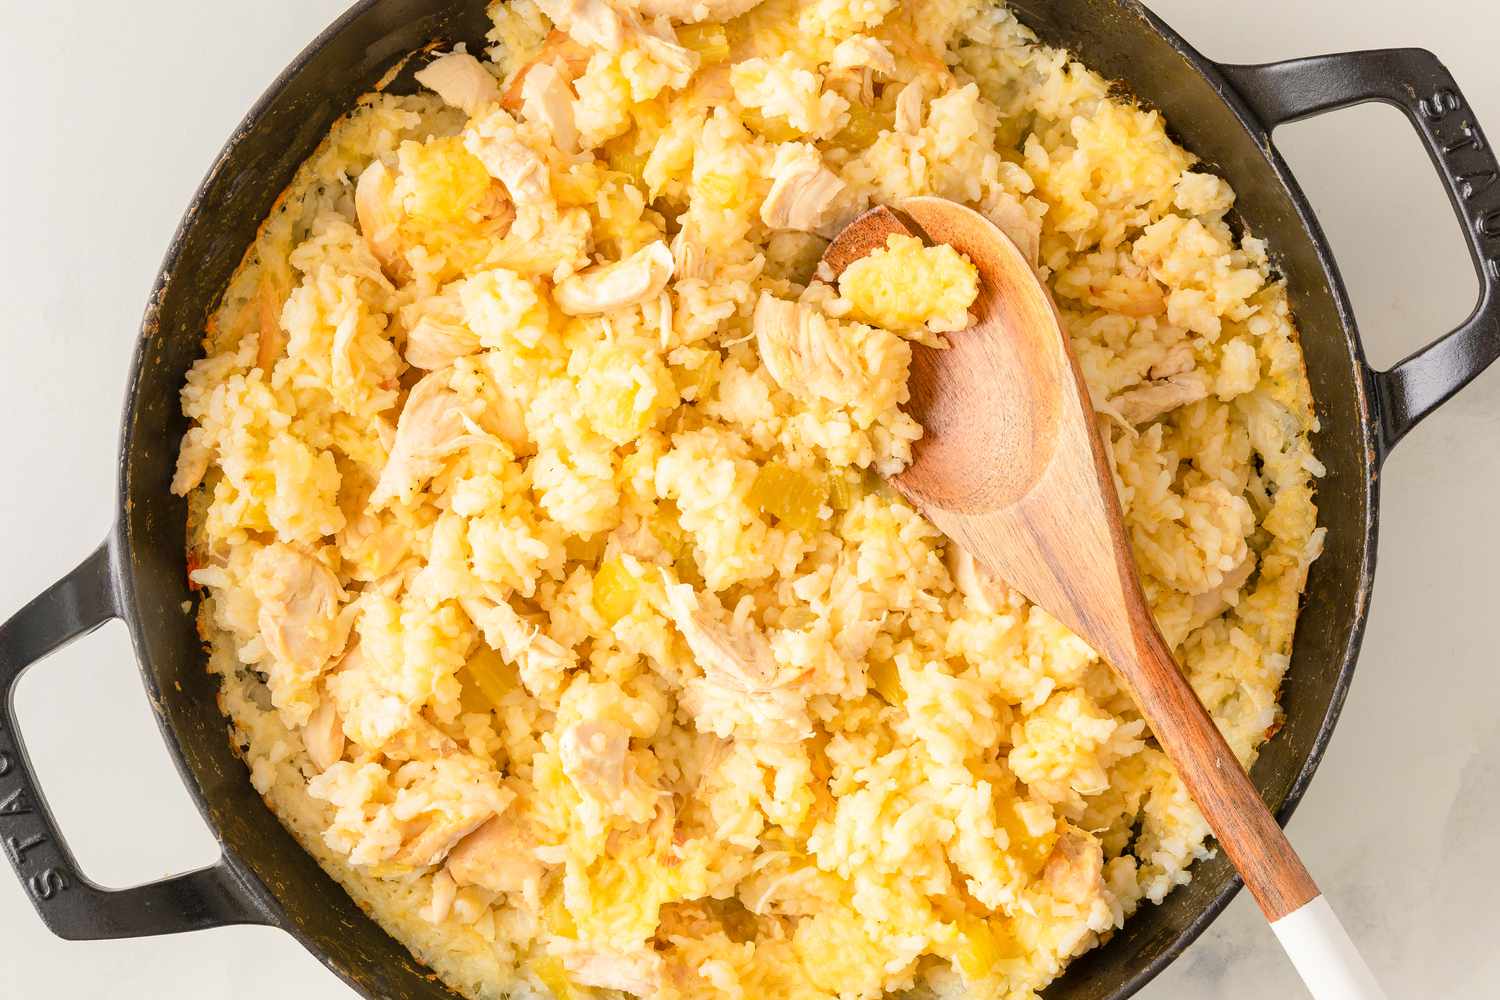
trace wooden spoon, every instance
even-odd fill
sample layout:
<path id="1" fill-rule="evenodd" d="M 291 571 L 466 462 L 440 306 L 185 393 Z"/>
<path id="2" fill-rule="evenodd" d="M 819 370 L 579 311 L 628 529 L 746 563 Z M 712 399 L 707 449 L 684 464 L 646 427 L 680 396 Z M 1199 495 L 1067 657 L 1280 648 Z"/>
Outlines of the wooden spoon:
<path id="1" fill-rule="evenodd" d="M 925 429 L 910 466 L 892 481 L 897 490 L 982 566 L 1068 626 L 1103 655 L 1129 687 L 1149 726 L 1317 1000 L 1383 1000 L 1384 995 L 1336 917 L 1175 661 L 1145 602 L 1124 528 L 1114 480 L 1097 429 L 1089 396 L 1049 295 L 1024 256 L 1004 233 L 979 213 L 944 199 L 921 196 L 856 218 L 827 248 L 820 276 L 830 279 L 899 232 L 950 245 L 973 261 L 981 277 L 973 327 L 949 337 L 945 351 L 913 345 L 909 411 Z"/>

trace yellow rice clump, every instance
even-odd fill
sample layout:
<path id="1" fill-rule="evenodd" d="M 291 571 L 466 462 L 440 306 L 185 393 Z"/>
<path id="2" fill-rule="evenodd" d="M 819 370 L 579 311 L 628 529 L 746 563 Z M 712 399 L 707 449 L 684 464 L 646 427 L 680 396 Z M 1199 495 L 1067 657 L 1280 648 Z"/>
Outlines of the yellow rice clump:
<path id="1" fill-rule="evenodd" d="M 1051 287 L 1098 412 L 1147 595 L 1168 642 L 1244 764 L 1275 725 L 1301 589 L 1322 541 L 1313 504 L 1315 419 L 1286 295 L 1258 239 L 1232 235 L 1232 190 L 1172 142 L 1159 115 L 1112 96 L 1107 82 L 982 0 L 782 0 L 702 5 L 650 23 L 603 0 L 496 3 L 487 61 L 451 56 L 421 75 L 436 93 L 364 98 L 303 167 L 230 283 L 181 396 L 190 423 L 173 489 L 190 497 L 193 571 L 224 707 L 255 786 L 299 841 L 381 924 L 466 997 L 867 998 L 911 989 L 919 996 L 1029 999 L 1142 905 L 1187 881 L 1208 831 L 1126 693 L 1089 647 L 951 546 L 882 482 L 908 462 L 922 431 L 903 411 L 912 340 L 961 327 L 975 294 L 974 269 L 953 251 L 897 240 L 833 288 L 814 277 L 826 239 L 868 206 L 932 194 L 973 206 L 1006 231 Z"/>
<path id="2" fill-rule="evenodd" d="M 949 245 L 925 246 L 916 237 L 892 234 L 884 247 L 849 265 L 838 279 L 841 296 L 850 303 L 852 316 L 860 321 L 896 332 L 915 333 L 925 329 L 938 334 L 964 329 L 972 321 L 968 311 L 978 292 L 978 274 L 973 264 Z"/>

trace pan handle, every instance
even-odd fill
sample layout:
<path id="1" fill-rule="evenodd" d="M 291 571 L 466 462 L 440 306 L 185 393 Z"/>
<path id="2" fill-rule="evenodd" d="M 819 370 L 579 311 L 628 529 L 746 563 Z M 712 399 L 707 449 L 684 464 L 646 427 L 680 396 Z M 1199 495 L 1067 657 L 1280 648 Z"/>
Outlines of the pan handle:
<path id="1" fill-rule="evenodd" d="M 116 891 L 98 886 L 82 874 L 44 799 L 17 729 L 14 696 L 15 683 L 30 665 L 121 614 L 112 575 L 110 547 L 107 542 L 59 581 L 0 626 L 0 844 L 44 922 L 58 936 L 72 941 L 151 936 L 234 924 L 271 923 L 223 858 L 213 866 L 149 884 Z"/>
<path id="2" fill-rule="evenodd" d="M 1442 180 L 1465 234 L 1481 284 L 1481 295 L 1473 314 L 1458 328 L 1401 361 L 1388 371 L 1369 371 L 1379 426 L 1383 457 L 1413 427 L 1500 357 L 1500 167 L 1469 105 L 1446 68 L 1432 53 L 1414 47 L 1333 54 L 1262 65 L 1226 65 L 1219 68 L 1268 133 L 1280 124 L 1369 101 L 1379 101 L 1399 107 L 1415 126 Z"/>

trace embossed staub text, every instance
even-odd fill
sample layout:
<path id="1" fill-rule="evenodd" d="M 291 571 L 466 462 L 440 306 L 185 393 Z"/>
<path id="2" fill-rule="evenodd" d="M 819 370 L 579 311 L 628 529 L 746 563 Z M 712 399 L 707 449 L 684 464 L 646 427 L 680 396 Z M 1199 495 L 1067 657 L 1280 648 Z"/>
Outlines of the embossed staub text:
<path id="1" fill-rule="evenodd" d="M 1452 179 L 1466 222 L 1471 228 L 1479 245 L 1482 264 L 1489 278 L 1500 279 L 1500 178 L 1488 157 L 1486 139 L 1461 96 L 1451 88 L 1442 85 L 1418 102 L 1418 112 L 1431 130 L 1437 141 L 1438 156 L 1445 173 Z"/>
<path id="2" fill-rule="evenodd" d="M 43 863 L 47 855 L 55 855 L 56 851 L 44 850 L 51 845 L 32 793 L 27 786 L 24 770 L 18 766 L 20 751 L 12 734 L 6 728 L 4 719 L 0 717 L 0 846 L 15 867 L 31 895 L 41 904 L 56 898 L 73 884 L 70 876 L 60 865 Z"/>

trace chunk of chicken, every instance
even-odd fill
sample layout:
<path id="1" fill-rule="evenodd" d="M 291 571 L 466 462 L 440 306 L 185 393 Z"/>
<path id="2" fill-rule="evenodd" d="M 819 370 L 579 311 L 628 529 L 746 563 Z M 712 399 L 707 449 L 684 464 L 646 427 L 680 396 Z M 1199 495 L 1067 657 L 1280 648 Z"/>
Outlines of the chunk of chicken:
<path id="1" fill-rule="evenodd" d="M 582 985 L 602 989 L 622 991 L 639 996 L 654 996 L 659 992 L 666 963 L 661 955 L 647 948 L 629 952 L 618 952 L 581 944 L 566 943 L 561 945 L 560 957 L 572 978 Z"/>
<path id="2" fill-rule="evenodd" d="M 465 136 L 465 148 L 483 163 L 490 175 L 501 182 L 517 207 L 555 213 L 556 207 L 552 197 L 548 169 L 542 157 L 521 139 L 515 120 L 506 112 L 497 108 L 485 116 L 474 121 Z"/>
<path id="3" fill-rule="evenodd" d="M 564 772 L 580 792 L 598 801 L 607 803 L 618 799 L 625 789 L 627 781 L 626 757 L 629 749 L 629 733 L 618 723 L 602 720 L 591 720 L 573 724 L 565 728 L 559 739 L 559 755 Z"/>
<path id="4" fill-rule="evenodd" d="M 813 307 L 780 299 L 768 292 L 762 294 L 753 317 L 753 329 L 762 362 L 777 384 L 799 398 L 822 398 L 841 405 L 851 404 L 860 398 L 866 388 L 857 344 L 837 332 L 822 313 Z"/>
<path id="5" fill-rule="evenodd" d="M 772 653 L 769 641 L 751 621 L 725 624 L 713 610 L 704 606 L 697 592 L 689 584 L 667 584 L 667 613 L 683 636 L 704 676 L 686 683 L 679 700 L 694 718 L 700 730 L 728 738 L 736 732 L 775 742 L 793 742 L 806 738 L 812 731 L 804 694 L 797 690 L 801 677 L 784 677 Z"/>
<path id="6" fill-rule="evenodd" d="M 414 868 L 425 868 L 442 863 L 453 848 L 491 818 L 494 814 L 492 810 L 463 810 L 454 815 L 441 814 L 434 817 L 417 833 L 407 841 L 392 859 L 396 865 Z"/>
<path id="7" fill-rule="evenodd" d="M 1209 379 L 1202 373 L 1194 370 L 1153 381 L 1119 394 L 1111 400 L 1112 407 L 1132 426 L 1147 423 L 1171 411 L 1206 398 L 1210 389 Z"/>
<path id="8" fill-rule="evenodd" d="M 540 883 L 548 868 L 534 854 L 536 841 L 524 819 L 513 808 L 490 819 L 454 847 L 447 857 L 446 870 L 459 886 L 476 886 L 496 893 L 521 893 L 529 899 L 539 896 Z"/>
<path id="9" fill-rule="evenodd" d="M 449 372 L 445 370 L 428 373 L 412 387 L 398 420 L 395 442 L 370 499 L 371 506 L 378 509 L 398 500 L 406 501 L 430 478 L 440 472 L 447 457 L 471 445 L 489 440 L 466 415 L 462 398 L 448 387 Z"/>
<path id="10" fill-rule="evenodd" d="M 449 322 L 439 317 L 428 315 L 421 317 L 407 333 L 405 356 L 408 363 L 414 367 L 428 371 L 436 371 L 447 367 L 460 358 L 476 353 L 480 348 L 478 337 L 460 322 Z"/>
<path id="11" fill-rule="evenodd" d="M 759 214 L 765 225 L 772 229 L 813 230 L 822 222 L 828 210 L 846 187 L 843 181 L 825 167 L 816 148 L 806 143 L 784 143 L 778 149 L 771 169 L 772 183 Z"/>
<path id="12" fill-rule="evenodd" d="M 436 761 L 428 757 L 416 759 L 395 771 L 395 783 L 399 790 L 391 805 L 390 816 L 402 824 L 402 845 L 391 860 L 398 869 L 424 868 L 442 864 L 452 849 L 493 817 L 507 811 L 515 799 L 515 792 L 495 781 L 490 762 L 481 761 L 455 748 L 445 751 L 429 744 L 425 754 L 441 753 Z M 417 726 L 432 729 L 435 736 L 442 736 L 431 726 Z"/>
<path id="13" fill-rule="evenodd" d="M 438 57 L 414 75 L 417 82 L 433 91 L 448 105 L 463 111 L 471 117 L 479 115 L 487 106 L 499 102 L 501 95 L 498 81 L 474 56 L 461 52 L 453 52 Z"/>
<path id="14" fill-rule="evenodd" d="M 363 476 L 356 476 L 351 473 L 344 474 L 339 500 L 341 509 L 345 515 L 345 525 L 334 537 L 341 559 L 341 571 L 355 580 L 368 583 L 378 580 L 393 572 L 410 550 L 410 540 L 406 527 L 392 520 L 383 519 L 369 509 L 369 497 L 374 484 Z"/>
<path id="15" fill-rule="evenodd" d="M 758 857 L 752 874 L 741 881 L 737 894 L 747 909 L 758 916 L 811 916 L 821 908 L 820 904 L 836 906 L 836 891 L 830 892 L 827 883 L 837 879 L 820 871 L 815 865 L 795 859 L 789 852 L 762 851 Z"/>
<path id="16" fill-rule="evenodd" d="M 340 610 L 345 594 L 333 572 L 311 555 L 285 544 L 275 543 L 255 553 L 251 568 L 251 586 L 260 604 L 257 622 L 265 646 L 277 662 L 300 676 L 315 676 L 342 650 L 348 635 L 348 624 L 340 621 Z"/>
<path id="17" fill-rule="evenodd" d="M 612 54 L 619 54 L 628 47 L 635 48 L 668 74 L 668 85 L 675 88 L 686 86 L 699 62 L 695 53 L 647 28 L 635 11 L 618 9 L 606 0 L 537 0 L 537 6 L 564 32 L 574 40 L 589 48 Z"/>
<path id="18" fill-rule="evenodd" d="M 429 371 L 445 368 L 458 359 L 478 352 L 482 347 L 479 337 L 466 320 L 463 298 L 468 282 L 456 281 L 444 286 L 438 294 L 423 297 L 400 307 L 399 314 L 400 325 L 405 328 L 405 357 L 412 366 Z"/>
<path id="19" fill-rule="evenodd" d="M 1008 608 L 1010 590 L 1003 582 L 979 565 L 968 551 L 955 542 L 950 542 L 946 552 L 948 567 L 958 590 L 963 594 L 968 605 L 985 614 L 993 615 Z"/>
<path id="20" fill-rule="evenodd" d="M 1042 873 L 1042 883 L 1055 898 L 1073 904 L 1084 904 L 1101 896 L 1106 891 L 1102 876 L 1103 866 L 1103 853 L 1101 844 L 1097 839 L 1070 826 L 1058 839 Z"/>
<path id="21" fill-rule="evenodd" d="M 555 701 L 570 670 L 577 666 L 576 654 L 521 617 L 506 601 L 497 599 L 497 595 L 460 598 L 460 606 L 483 634 L 487 643 L 499 652 L 504 660 L 516 667 L 523 685 L 533 696 L 546 702 Z"/>
<path id="22" fill-rule="evenodd" d="M 361 233 L 385 274 L 393 280 L 402 280 L 409 271 L 399 230 L 401 215 L 395 204 L 395 178 L 383 162 L 377 159 L 362 172 L 356 184 L 355 197 L 355 210 Z"/>
<path id="23" fill-rule="evenodd" d="M 549 130 L 557 147 L 565 153 L 575 153 L 578 148 L 578 133 L 574 120 L 572 91 L 568 83 L 554 65 L 545 63 L 531 68 L 524 78 L 521 90 L 523 115 L 528 119 L 542 122 Z"/>
<path id="24" fill-rule="evenodd" d="M 1225 574 L 1219 586 L 1194 596 L 1192 607 L 1192 620 L 1196 626 L 1216 617 L 1231 607 L 1236 596 L 1255 569 L 1256 563 L 1254 555 L 1250 555 L 1236 567 Z"/>
<path id="25" fill-rule="evenodd" d="M 700 667 L 744 691 L 763 691 L 771 687 L 779 670 L 769 643 L 759 630 L 751 626 L 732 631 L 724 627 L 713 612 L 705 608 L 693 587 L 686 584 L 668 584 L 666 592 L 669 615 L 686 640 Z"/>
<path id="26" fill-rule="evenodd" d="M 1151 365 L 1147 373 L 1149 379 L 1158 380 L 1185 373 L 1195 368 L 1196 360 L 1190 341 L 1182 340 L 1169 347 L 1160 360 Z"/>
<path id="27" fill-rule="evenodd" d="M 869 35 L 854 35 L 842 41 L 834 48 L 830 62 L 830 68 L 835 71 L 845 71 L 853 69 L 869 69 L 887 76 L 893 75 L 895 71 L 895 59 L 885 43 Z"/>
<path id="28" fill-rule="evenodd" d="M 894 130 L 899 133 L 914 135 L 919 132 L 922 124 L 922 107 L 924 96 L 924 86 L 920 80 L 913 80 L 904 86 L 897 96 L 894 111 Z"/>
<path id="29" fill-rule="evenodd" d="M 657 240 L 619 261 L 595 266 L 564 279 L 554 288 L 554 301 L 563 312 L 573 316 L 605 313 L 651 300 L 661 293 L 674 273 L 675 263 L 672 251 L 665 242 Z"/>
<path id="30" fill-rule="evenodd" d="M 516 70 L 502 95 L 501 105 L 509 110 L 520 110 L 523 103 L 523 91 L 526 79 L 532 70 L 544 64 L 553 67 L 565 81 L 575 80 L 585 72 L 591 55 L 590 50 L 573 39 L 562 30 L 553 29 L 533 58 Z"/>
<path id="31" fill-rule="evenodd" d="M 326 695 L 302 730 L 302 739 L 310 761 L 319 772 L 325 771 L 342 758 L 345 745 L 345 737 L 334 700 Z"/>
<path id="32" fill-rule="evenodd" d="M 671 20 L 686 23 L 695 23 L 707 20 L 726 21 L 739 16 L 759 5 L 764 0 L 639 0 L 637 7 L 641 14 L 649 18 L 664 16 Z"/>
<path id="33" fill-rule="evenodd" d="M 628 26 L 621 13 L 605 0 L 537 0 L 537 7 L 564 32 L 583 45 L 609 52 L 617 52 L 624 47 Z"/>

